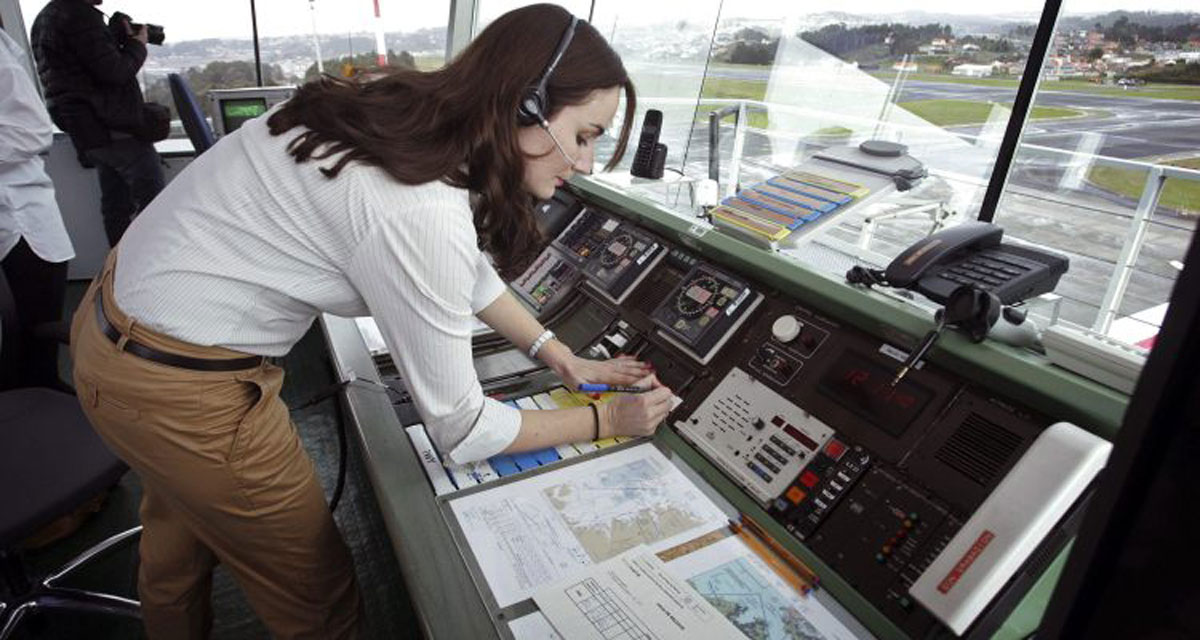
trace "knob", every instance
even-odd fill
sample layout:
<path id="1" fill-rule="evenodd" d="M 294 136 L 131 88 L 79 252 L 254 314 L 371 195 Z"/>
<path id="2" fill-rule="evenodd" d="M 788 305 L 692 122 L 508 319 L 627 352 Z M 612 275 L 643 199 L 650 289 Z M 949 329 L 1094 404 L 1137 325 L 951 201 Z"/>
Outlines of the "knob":
<path id="1" fill-rule="evenodd" d="M 783 315 L 776 319 L 772 326 L 772 333 L 775 339 L 783 343 L 787 343 L 795 339 L 799 334 L 802 326 L 795 316 L 789 315 Z"/>
<path id="2" fill-rule="evenodd" d="M 761 430 L 765 428 L 765 424 L 764 420 L 760 417 L 761 418 L 756 418 L 753 422 L 753 427 L 757 430 Z"/>

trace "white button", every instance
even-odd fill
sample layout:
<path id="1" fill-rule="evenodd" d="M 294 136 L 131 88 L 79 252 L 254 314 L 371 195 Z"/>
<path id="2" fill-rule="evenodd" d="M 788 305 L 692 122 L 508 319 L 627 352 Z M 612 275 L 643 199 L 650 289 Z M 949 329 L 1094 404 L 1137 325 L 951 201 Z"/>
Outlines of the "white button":
<path id="1" fill-rule="evenodd" d="M 783 343 L 787 343 L 793 340 L 799 335 L 801 328 L 800 322 L 793 315 L 785 315 L 780 317 L 773 323 L 772 329 L 773 337 Z"/>

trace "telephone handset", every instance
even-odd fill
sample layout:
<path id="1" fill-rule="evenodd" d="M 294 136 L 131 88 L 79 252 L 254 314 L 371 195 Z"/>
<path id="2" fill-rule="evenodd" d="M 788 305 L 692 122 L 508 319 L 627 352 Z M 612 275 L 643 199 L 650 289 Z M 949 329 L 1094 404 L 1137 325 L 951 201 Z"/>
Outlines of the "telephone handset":
<path id="1" fill-rule="evenodd" d="M 652 179 L 662 178 L 666 154 L 665 146 L 658 142 L 661 130 L 663 115 L 661 111 L 655 109 L 651 109 L 646 112 L 630 171 L 633 176 Z"/>
<path id="2" fill-rule="evenodd" d="M 971 285 L 994 294 L 1005 304 L 1011 304 L 1053 290 L 1062 274 L 1067 271 L 1069 261 L 1063 256 L 1021 246 L 1001 244 L 1003 229 L 991 223 L 971 221 L 941 231 L 921 240 L 904 251 L 887 267 L 885 274 L 887 283 L 895 287 L 912 289 L 940 304 L 945 303 L 954 290 L 963 285 Z"/>

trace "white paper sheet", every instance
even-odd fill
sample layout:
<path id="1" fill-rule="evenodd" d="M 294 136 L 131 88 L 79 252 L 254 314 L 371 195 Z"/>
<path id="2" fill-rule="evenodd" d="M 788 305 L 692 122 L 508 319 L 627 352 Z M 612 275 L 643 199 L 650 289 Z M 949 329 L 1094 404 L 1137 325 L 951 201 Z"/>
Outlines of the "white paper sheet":
<path id="1" fill-rule="evenodd" d="M 452 500 L 450 506 L 498 604 L 503 607 L 530 597 L 537 588 L 556 581 L 579 567 L 606 560 L 644 543 L 654 551 L 665 549 L 724 525 L 728 517 L 649 442 L 547 473 Z"/>
<path id="2" fill-rule="evenodd" d="M 734 625 L 750 637 L 763 640 L 851 640 L 857 637 L 827 609 L 814 594 L 804 597 L 773 571 L 739 537 L 730 537 L 679 557 L 667 564 L 668 571 L 693 587 Z"/>
<path id="3" fill-rule="evenodd" d="M 642 546 L 601 563 L 584 569 L 536 593 L 534 597 L 541 611 L 563 637 L 575 640 L 684 640 L 726 640 L 740 637 L 741 633 L 711 604 L 684 581 L 672 575 L 654 553 Z"/>
<path id="4" fill-rule="evenodd" d="M 509 622 L 509 629 L 516 640 L 563 640 L 562 636 L 557 633 L 547 618 L 539 610 Z"/>

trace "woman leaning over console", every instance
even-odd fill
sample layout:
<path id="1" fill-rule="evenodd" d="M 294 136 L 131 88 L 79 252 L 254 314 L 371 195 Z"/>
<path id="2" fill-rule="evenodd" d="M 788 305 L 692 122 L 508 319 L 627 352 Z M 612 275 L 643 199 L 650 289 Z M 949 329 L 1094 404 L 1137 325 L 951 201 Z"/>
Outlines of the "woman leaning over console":
<path id="1" fill-rule="evenodd" d="M 210 573 L 217 561 L 229 567 L 274 638 L 355 636 L 360 609 L 351 560 L 279 397 L 283 373 L 264 358 L 283 355 L 301 338 L 319 313 L 374 316 L 434 441 L 448 458 L 459 462 L 601 436 L 651 434 L 669 410 L 671 394 L 642 362 L 623 358 L 600 362 L 581 359 L 556 340 L 509 294 L 498 273 L 512 277 L 539 247 L 532 207 L 573 174 L 592 170 L 594 142 L 611 123 L 624 89 L 628 124 L 635 105 L 634 90 L 617 55 L 592 26 L 549 4 L 511 11 L 488 26 L 460 56 L 438 72 L 395 71 L 365 82 L 324 78 L 302 87 L 290 101 L 240 128 L 192 163 L 134 221 L 87 294 L 72 327 L 76 386 L 95 429 L 144 481 L 139 591 L 150 638 L 202 638 L 211 630 Z M 597 382 L 654 386 L 651 392 L 623 396 L 594 414 L 590 408 L 524 412 L 484 397 L 472 366 L 471 335 L 475 316 L 550 367 L 568 383 Z M 620 159 L 629 135 L 623 125 L 613 162 Z"/>

